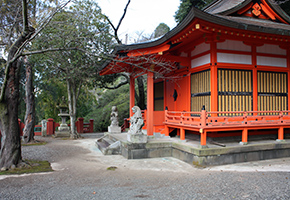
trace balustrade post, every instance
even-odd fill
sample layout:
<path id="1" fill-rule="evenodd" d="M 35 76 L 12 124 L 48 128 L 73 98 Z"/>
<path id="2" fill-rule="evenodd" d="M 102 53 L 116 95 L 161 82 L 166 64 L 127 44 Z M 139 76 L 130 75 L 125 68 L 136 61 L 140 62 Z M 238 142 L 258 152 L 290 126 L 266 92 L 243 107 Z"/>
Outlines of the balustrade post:
<path id="1" fill-rule="evenodd" d="M 84 132 L 83 129 L 84 118 L 80 118 L 82 117 L 78 118 L 78 120 L 77 129 L 78 133 L 83 133 Z"/>
<path id="2" fill-rule="evenodd" d="M 47 135 L 53 135 L 55 131 L 54 128 L 54 119 L 50 118 L 47 120 Z"/>
<path id="3" fill-rule="evenodd" d="M 93 133 L 94 131 L 94 119 L 90 119 L 90 133 Z"/>
<path id="4" fill-rule="evenodd" d="M 184 124 L 184 112 L 181 112 L 181 115 L 180 120 L 181 120 L 180 124 Z"/>
<path id="5" fill-rule="evenodd" d="M 200 138 L 200 143 L 202 148 L 206 148 L 207 146 L 206 147 L 207 134 L 205 130 L 204 129 L 206 126 L 206 111 L 207 110 L 203 109 L 201 111 L 201 122 L 200 135 L 201 133 Z"/>
<path id="6" fill-rule="evenodd" d="M 244 123 L 246 126 L 247 122 L 247 112 L 244 112 L 243 117 Z"/>
<path id="7" fill-rule="evenodd" d="M 201 124 L 202 128 L 205 128 L 206 124 L 206 110 L 202 110 L 201 113 Z"/>

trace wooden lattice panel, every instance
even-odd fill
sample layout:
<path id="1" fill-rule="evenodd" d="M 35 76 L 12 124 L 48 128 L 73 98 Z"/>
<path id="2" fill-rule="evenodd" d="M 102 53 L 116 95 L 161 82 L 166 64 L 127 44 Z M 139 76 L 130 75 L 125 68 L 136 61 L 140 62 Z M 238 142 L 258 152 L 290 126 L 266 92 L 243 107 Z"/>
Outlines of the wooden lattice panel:
<path id="1" fill-rule="evenodd" d="M 208 70 L 206 71 L 204 71 L 192 74 L 191 77 L 191 111 L 200 111 L 204 105 L 206 110 L 210 111 L 210 106 L 211 98 L 210 96 L 211 92 L 211 87 L 210 85 L 211 81 L 210 71 Z"/>
<path id="2" fill-rule="evenodd" d="M 258 72 L 258 111 L 278 111 L 287 110 L 287 90 L 288 92 L 287 83 L 287 74 L 285 73 L 271 72 Z"/>
<path id="3" fill-rule="evenodd" d="M 252 72 L 244 70 L 235 70 L 219 69 L 218 72 L 218 111 L 252 111 Z"/>

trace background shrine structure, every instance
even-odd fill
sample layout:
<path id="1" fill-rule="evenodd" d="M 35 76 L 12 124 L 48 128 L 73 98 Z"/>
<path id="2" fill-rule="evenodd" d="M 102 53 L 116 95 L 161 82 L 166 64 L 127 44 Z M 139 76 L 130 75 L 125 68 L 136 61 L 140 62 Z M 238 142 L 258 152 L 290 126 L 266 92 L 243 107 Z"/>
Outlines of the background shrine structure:
<path id="1" fill-rule="evenodd" d="M 173 131 L 177 131 L 181 140 L 185 140 L 186 136 L 193 134 L 200 135 L 200 145 L 205 147 L 208 137 L 241 136 L 241 144 L 247 144 L 249 135 L 265 134 L 274 133 L 279 141 L 283 141 L 285 135 L 290 127 L 290 117 L 288 108 L 290 104 L 288 89 L 290 85 L 289 75 L 290 71 L 290 18 L 278 5 L 268 0 L 239 0 L 235 1 L 223 0 L 216 0 L 202 10 L 192 8 L 187 17 L 172 30 L 157 40 L 144 43 L 118 46 L 113 53 L 115 57 L 115 61 L 108 61 L 100 73 L 102 75 L 125 72 L 130 73 L 130 109 L 135 105 L 134 89 L 136 77 L 147 73 L 147 109 L 144 116 L 146 123 L 147 134 L 152 136 L 154 132 L 160 132 L 169 136 Z"/>

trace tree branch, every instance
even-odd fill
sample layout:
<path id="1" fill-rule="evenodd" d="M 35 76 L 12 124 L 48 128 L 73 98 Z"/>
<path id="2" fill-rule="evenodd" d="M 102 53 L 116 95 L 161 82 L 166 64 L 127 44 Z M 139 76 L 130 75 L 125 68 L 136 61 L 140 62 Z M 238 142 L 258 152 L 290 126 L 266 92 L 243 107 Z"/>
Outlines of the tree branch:
<path id="1" fill-rule="evenodd" d="M 128 1 L 124 9 L 124 12 L 117 26 L 116 30 L 118 30 L 124 18 L 127 11 L 127 9 L 129 5 L 131 0 L 128 0 Z"/>
<path id="2" fill-rule="evenodd" d="M 22 3 L 23 20 L 23 27 L 24 25 L 23 29 L 24 29 L 23 31 L 25 35 L 29 33 L 28 20 L 28 14 L 27 1 L 25 0 L 23 0 Z"/>
<path id="3" fill-rule="evenodd" d="M 33 30 L 33 33 L 31 30 L 31 34 L 33 35 L 27 35 L 28 39 L 20 46 L 18 50 L 14 55 L 19 58 L 19 56 L 20 56 L 22 55 L 18 55 L 20 51 L 22 51 L 24 47 L 27 43 L 31 41 L 46 27 L 56 14 L 57 13 L 61 10 L 70 2 L 72 1 L 70 0 L 69 0 L 61 6 L 56 9 L 52 14 L 52 15 L 48 16 L 50 17 L 44 21 L 44 22 L 37 31 Z M 28 29 L 34 29 L 33 27 L 29 27 Z M 25 1 L 27 0 L 22 0 Z"/>
<path id="4" fill-rule="evenodd" d="M 113 89 L 117 89 L 124 85 L 128 84 L 130 81 L 129 82 L 129 77 L 127 75 L 123 74 L 119 74 L 119 76 L 123 76 L 126 80 L 119 83 L 117 84 L 119 85 L 113 86 L 109 86 L 103 85 L 103 88 L 107 89 L 111 89 L 109 90 Z"/>
<path id="5" fill-rule="evenodd" d="M 114 37 L 116 40 L 118 44 L 122 44 L 122 43 L 118 36 L 118 30 L 124 18 L 126 13 L 131 0 L 128 0 L 128 1 L 124 9 L 124 12 L 121 18 L 120 19 L 118 24 L 117 27 L 114 26 L 112 22 L 111 22 L 107 16 L 105 16 L 105 17 L 109 23 L 112 27 L 114 31 Z"/>

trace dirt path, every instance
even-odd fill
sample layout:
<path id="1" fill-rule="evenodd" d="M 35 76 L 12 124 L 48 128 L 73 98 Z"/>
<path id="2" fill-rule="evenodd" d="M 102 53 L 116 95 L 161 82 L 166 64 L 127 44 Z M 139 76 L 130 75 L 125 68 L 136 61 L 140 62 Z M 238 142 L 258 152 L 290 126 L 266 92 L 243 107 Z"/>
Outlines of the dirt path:
<path id="1" fill-rule="evenodd" d="M 283 159 L 274 161 L 285 168 L 279 168 L 267 161 L 249 163 L 206 168 L 200 169 L 173 158 L 166 158 L 135 160 L 128 160 L 120 156 L 105 156 L 94 146 L 95 138 L 88 138 L 77 140 L 65 140 L 49 138 L 45 138 L 49 144 L 41 146 L 35 146 L 23 147 L 23 157 L 29 159 L 48 160 L 52 165 L 55 171 L 50 173 L 37 174 L 21 176 L 10 176 L 8 177 L 0 176 L 0 199 L 241 199 L 290 199 L 290 187 L 289 183 L 290 177 L 289 168 L 290 159 Z M 261 173 L 255 170 L 264 168 L 269 167 Z M 116 167 L 115 171 L 107 170 L 107 167 Z M 238 170 L 247 168 L 252 170 Z"/>

